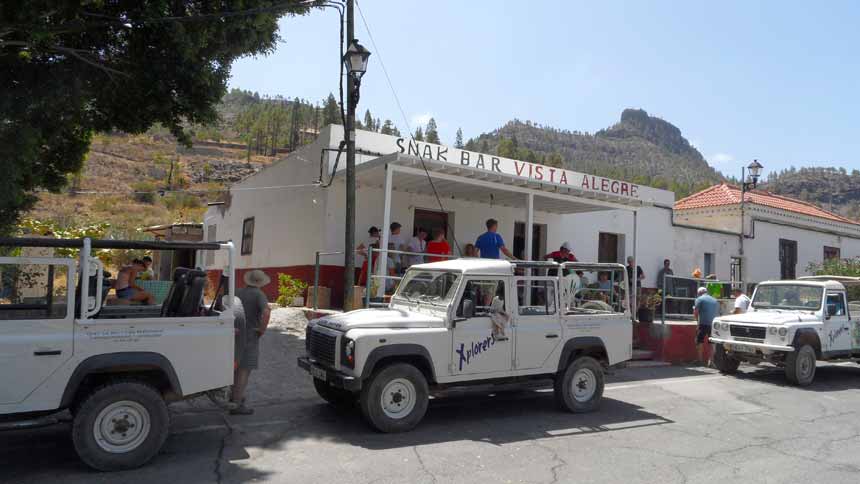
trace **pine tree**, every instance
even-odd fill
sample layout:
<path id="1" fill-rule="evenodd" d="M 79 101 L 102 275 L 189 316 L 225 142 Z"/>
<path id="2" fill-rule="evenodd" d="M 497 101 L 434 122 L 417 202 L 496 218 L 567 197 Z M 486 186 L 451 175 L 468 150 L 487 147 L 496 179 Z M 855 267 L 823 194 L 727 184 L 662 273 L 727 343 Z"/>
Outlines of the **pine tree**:
<path id="1" fill-rule="evenodd" d="M 418 126 L 413 136 L 414 140 L 419 141 L 424 141 L 424 135 L 421 126 Z"/>
<path id="2" fill-rule="evenodd" d="M 380 129 L 380 133 L 382 134 L 389 135 L 393 135 L 395 129 L 391 120 L 390 119 L 386 119 L 382 125 Z"/>
<path id="3" fill-rule="evenodd" d="M 440 140 L 435 119 L 431 117 L 427 124 L 425 135 L 427 142 L 436 144 L 440 144 Z"/>
<path id="4" fill-rule="evenodd" d="M 365 129 L 371 131 L 375 131 L 375 126 L 374 119 L 371 113 L 368 108 L 365 113 L 364 116 L 364 120 L 363 125 Z"/>
<path id="5" fill-rule="evenodd" d="M 325 102 L 323 110 L 323 126 L 327 126 L 331 124 L 341 124 L 342 120 L 339 105 L 335 97 L 330 93 Z"/>
<path id="6" fill-rule="evenodd" d="M 463 149 L 464 148 L 463 137 L 462 129 L 460 128 L 459 127 L 456 133 L 454 147 L 459 149 Z"/>

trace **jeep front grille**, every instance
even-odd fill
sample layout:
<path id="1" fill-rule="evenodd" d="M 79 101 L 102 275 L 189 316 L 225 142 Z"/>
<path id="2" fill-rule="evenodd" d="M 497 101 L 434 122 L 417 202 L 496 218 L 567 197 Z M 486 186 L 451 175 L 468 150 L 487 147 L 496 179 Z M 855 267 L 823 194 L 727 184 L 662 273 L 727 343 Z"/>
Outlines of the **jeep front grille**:
<path id="1" fill-rule="evenodd" d="M 766 336 L 766 328 L 753 326 L 739 325 L 732 324 L 730 327 L 730 332 L 731 336 L 743 341 L 760 340 L 764 340 Z"/>
<path id="2" fill-rule="evenodd" d="M 317 328 L 313 328 L 310 332 L 309 337 L 309 355 L 321 363 L 334 367 L 335 363 L 337 337 L 321 332 Z"/>

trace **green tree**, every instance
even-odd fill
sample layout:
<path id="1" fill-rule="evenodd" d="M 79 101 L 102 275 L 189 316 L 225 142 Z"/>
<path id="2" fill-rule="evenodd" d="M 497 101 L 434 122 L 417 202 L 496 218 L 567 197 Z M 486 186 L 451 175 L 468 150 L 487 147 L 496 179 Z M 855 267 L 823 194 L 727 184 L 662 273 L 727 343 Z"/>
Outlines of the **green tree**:
<path id="1" fill-rule="evenodd" d="M 413 138 L 417 141 L 423 141 L 425 140 L 423 131 L 422 130 L 421 126 L 418 126 L 413 136 Z"/>
<path id="2" fill-rule="evenodd" d="M 364 115 L 364 120 L 363 124 L 364 128 L 370 131 L 376 131 L 374 118 L 368 108 Z"/>
<path id="3" fill-rule="evenodd" d="M 94 133 L 116 130 L 139 134 L 159 122 L 183 143 L 191 143 L 184 125 L 213 123 L 217 118 L 216 105 L 225 93 L 232 63 L 236 58 L 273 52 L 278 40 L 278 18 L 284 15 L 306 13 L 311 6 L 303 1 L 227 0 L 216 2 L 205 0 L 116 0 L 108 2 L 19 2 L 19 6 L 0 9 L 0 155 L 3 175 L 0 179 L 0 232 L 8 232 L 22 213 L 36 202 L 36 190 L 60 191 L 67 181 L 66 175 L 80 170 Z"/>
<path id="4" fill-rule="evenodd" d="M 498 156 L 510 158 L 517 158 L 518 151 L 512 140 L 508 138 L 504 138 L 499 141 L 496 150 Z"/>
<path id="5" fill-rule="evenodd" d="M 435 119 L 431 117 L 427 124 L 425 132 L 425 137 L 427 142 L 437 144 L 441 143 L 439 136 Z"/>
<path id="6" fill-rule="evenodd" d="M 455 140 L 454 147 L 459 149 L 463 149 L 464 148 L 463 137 L 462 129 L 458 127 L 458 129 L 455 136 Z"/>
<path id="7" fill-rule="evenodd" d="M 381 134 L 392 135 L 396 134 L 395 133 L 396 128 L 394 127 L 393 123 L 390 119 L 386 119 L 382 125 L 380 131 Z"/>
<path id="8" fill-rule="evenodd" d="M 339 105 L 334 95 L 330 93 L 325 102 L 323 109 L 323 126 L 327 126 L 333 124 L 342 124 L 342 119 Z"/>

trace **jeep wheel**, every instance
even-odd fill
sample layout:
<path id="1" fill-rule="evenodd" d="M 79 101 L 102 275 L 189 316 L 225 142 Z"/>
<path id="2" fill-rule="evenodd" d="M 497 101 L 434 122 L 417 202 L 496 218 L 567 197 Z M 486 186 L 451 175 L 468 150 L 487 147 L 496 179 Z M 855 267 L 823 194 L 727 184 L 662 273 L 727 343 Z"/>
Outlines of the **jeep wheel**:
<path id="1" fill-rule="evenodd" d="M 324 381 L 314 378 L 313 379 L 314 387 L 319 396 L 335 407 L 342 408 L 350 407 L 356 400 L 356 395 L 349 391 L 333 387 Z"/>
<path id="2" fill-rule="evenodd" d="M 554 392 L 556 401 L 561 409 L 576 413 L 590 412 L 597 409 L 601 403 L 604 386 L 604 376 L 602 367 L 598 361 L 590 357 L 579 357 L 569 364 L 565 371 L 557 377 L 554 386 Z"/>
<path id="3" fill-rule="evenodd" d="M 169 415 L 166 404 L 158 391 L 146 383 L 125 381 L 101 386 L 88 395 L 79 406 L 73 422 L 72 435 L 75 448 L 81 460 L 91 467 L 103 471 L 112 471 L 136 468 L 146 463 L 156 455 L 166 440 L 169 429 Z"/>
<path id="4" fill-rule="evenodd" d="M 814 348 L 808 344 L 804 344 L 792 352 L 787 353 L 785 360 L 785 370 L 786 378 L 793 384 L 800 386 L 809 386 L 813 381 L 816 370 L 816 354 Z"/>
<path id="5" fill-rule="evenodd" d="M 386 367 L 374 373 L 362 390 L 360 397 L 360 402 L 362 413 L 371 426 L 382 432 L 389 433 L 408 431 L 415 427 L 422 419 L 428 407 L 429 393 L 428 383 L 422 372 L 412 365 L 404 363 L 398 363 Z"/>
<path id="6" fill-rule="evenodd" d="M 715 366 L 721 373 L 730 375 L 736 373 L 741 362 L 728 353 L 722 343 L 714 345 L 713 358 L 713 362 Z"/>

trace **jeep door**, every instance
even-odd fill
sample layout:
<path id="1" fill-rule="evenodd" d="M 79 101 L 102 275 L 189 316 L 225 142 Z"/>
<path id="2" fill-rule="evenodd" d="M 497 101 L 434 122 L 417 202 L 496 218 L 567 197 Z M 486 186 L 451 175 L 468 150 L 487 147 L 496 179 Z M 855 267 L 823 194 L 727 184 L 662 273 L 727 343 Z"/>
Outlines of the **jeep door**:
<path id="1" fill-rule="evenodd" d="M 824 326 L 825 330 L 824 341 L 822 341 L 823 350 L 841 352 L 852 350 L 852 343 L 851 324 L 848 305 L 846 304 L 844 292 L 826 292 L 824 313 L 825 317 Z"/>
<path id="2" fill-rule="evenodd" d="M 509 337 L 510 301 L 508 295 L 509 289 L 504 278 L 483 277 L 467 279 L 453 319 L 452 337 L 451 366 L 453 375 L 483 374 L 509 371 L 512 367 L 512 343 Z M 504 330 L 504 334 L 498 331 L 494 332 L 494 320 Z"/>
<path id="3" fill-rule="evenodd" d="M 514 278 L 518 301 L 517 312 L 515 316 L 515 355 L 516 369 L 530 369 L 542 367 L 555 349 L 559 346 L 562 336 L 562 331 L 559 310 L 557 284 L 557 277 L 536 277 L 518 277 Z"/>
<path id="4" fill-rule="evenodd" d="M 74 274 L 74 262 L 68 259 L 0 257 L 0 404 L 12 404 L 21 402 L 72 356 L 73 346 L 74 284 L 70 275 Z"/>

